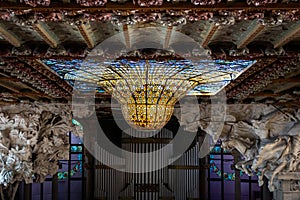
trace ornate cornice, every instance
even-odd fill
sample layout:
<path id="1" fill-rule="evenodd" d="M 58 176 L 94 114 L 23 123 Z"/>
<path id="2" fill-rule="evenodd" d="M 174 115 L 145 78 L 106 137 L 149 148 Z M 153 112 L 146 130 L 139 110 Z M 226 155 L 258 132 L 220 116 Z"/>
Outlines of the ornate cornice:
<path id="1" fill-rule="evenodd" d="M 45 68 L 41 68 L 40 64 L 35 61 L 30 61 L 33 66 L 32 67 L 16 58 L 2 58 L 2 62 L 0 68 L 3 72 L 7 73 L 12 77 L 18 78 L 22 82 L 29 85 L 47 95 L 51 98 L 69 98 L 70 94 L 72 88 L 57 77 L 52 73 Z"/>
<path id="2" fill-rule="evenodd" d="M 270 60 L 268 62 L 261 64 L 259 62 L 258 68 L 262 68 L 262 69 L 253 74 L 249 76 L 245 79 L 248 73 L 252 71 L 250 67 L 249 72 L 245 72 L 246 74 L 241 76 L 241 80 L 237 79 L 240 84 L 237 84 L 234 88 L 231 83 L 227 88 L 227 98 L 233 98 L 241 100 L 244 99 L 251 94 L 258 92 L 270 84 L 274 80 L 280 77 L 283 77 L 288 74 L 292 72 L 296 71 L 300 69 L 299 65 L 300 61 L 299 58 L 289 58 L 287 59 L 279 59 L 275 61 Z"/>
<path id="3" fill-rule="evenodd" d="M 35 7 L 27 6 L 23 4 L 12 4 L 0 2 L 0 10 L 3 10 L 0 14 L 2 20 L 15 20 L 21 22 L 32 23 L 37 20 L 48 21 L 63 21 L 71 23 L 74 23 L 78 21 L 106 21 L 118 16 L 127 16 L 125 17 L 135 16 L 141 14 L 145 15 L 153 13 L 166 17 L 170 16 L 175 17 L 183 17 L 188 21 L 196 21 L 208 19 L 216 20 L 218 18 L 231 17 L 237 20 L 244 20 L 259 19 L 268 24 L 277 19 L 281 21 L 294 21 L 299 20 L 299 15 L 300 3 L 278 4 L 271 4 L 267 6 L 252 6 L 245 3 L 222 3 L 214 5 L 202 6 L 196 6 L 191 3 L 185 2 L 179 2 L 175 4 L 168 2 L 164 2 L 163 5 L 159 6 L 144 7 L 128 2 L 123 3 L 123 4 L 111 2 L 102 7 L 84 7 L 77 4 L 65 4 L 55 3 L 48 7 L 43 7 L 39 6 Z"/>
<path id="4" fill-rule="evenodd" d="M 72 86 L 67 83 L 67 82 L 63 80 L 53 71 L 46 65 L 41 61 L 38 59 L 19 59 L 21 60 L 29 65 L 34 69 L 41 74 L 45 76 L 51 81 L 57 84 L 61 89 L 65 90 L 68 94 L 69 95 L 71 95 L 73 90 Z"/>
<path id="5" fill-rule="evenodd" d="M 269 65 L 275 62 L 278 58 L 270 58 L 268 59 L 258 59 L 256 63 L 254 64 L 248 69 L 239 76 L 235 80 L 228 84 L 225 88 L 226 92 L 228 92 L 233 89 L 233 88 L 238 86 L 240 84 L 246 79 L 252 75 L 263 69 Z"/>
<path id="6" fill-rule="evenodd" d="M 26 9 L 30 8 L 34 10 L 39 10 L 68 9 L 74 9 L 85 8 L 91 10 L 126 10 L 132 9 L 147 10 L 160 10 L 160 11 L 168 9 L 173 8 L 177 10 L 182 9 L 205 10 L 210 10 L 231 9 L 229 10 L 238 9 L 261 10 L 276 10 L 280 9 L 284 10 L 292 8 L 299 8 L 299 4 L 294 2 L 284 3 L 276 3 L 276 1 L 256 0 L 249 0 L 242 2 L 230 2 L 215 0 L 207 0 L 203 1 L 195 0 L 188 2 L 174 0 L 170 1 L 154 0 L 91 0 L 78 0 L 77 3 L 72 3 L 52 2 L 49 0 L 24 0 L 25 3 L 1 2 L 1 8 L 8 9 L 6 8 L 19 9 Z"/>
<path id="7" fill-rule="evenodd" d="M 35 45 L 29 46 L 24 45 L 20 47 L 3 46 L 0 52 L 0 57 L 7 57 L 16 56 L 22 59 L 63 59 L 67 60 L 74 59 L 84 59 L 88 54 L 91 50 L 86 46 L 65 46 L 61 45 L 56 48 L 47 47 L 43 47 L 39 45 Z M 215 43 L 214 46 L 218 45 L 222 51 L 221 55 L 218 49 L 211 48 L 211 51 L 208 46 L 207 49 L 212 55 L 210 56 L 214 59 L 220 59 L 235 60 L 237 59 L 266 60 L 266 58 L 272 60 L 277 59 L 286 59 L 300 56 L 300 50 L 297 48 L 292 49 L 288 46 L 280 49 L 276 49 L 270 48 L 267 44 L 264 49 L 263 47 L 257 47 L 253 45 L 247 49 L 247 52 L 243 52 L 235 49 L 228 49 L 228 47 L 222 46 L 222 42 L 218 43 Z M 193 53 L 195 52 L 188 52 L 185 57 L 187 59 L 193 59 L 193 57 L 199 56 Z M 101 52 L 101 54 L 95 56 L 110 57 L 113 55 L 111 55 Z M 120 53 L 119 57 L 122 57 L 121 51 Z M 231 53 L 235 50 L 235 54 Z"/>

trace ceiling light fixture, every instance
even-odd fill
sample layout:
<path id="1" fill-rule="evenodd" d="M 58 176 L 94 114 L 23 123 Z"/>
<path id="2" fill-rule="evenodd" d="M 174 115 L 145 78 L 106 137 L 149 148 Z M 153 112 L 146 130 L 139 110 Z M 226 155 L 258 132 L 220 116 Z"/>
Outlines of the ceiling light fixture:
<path id="1" fill-rule="evenodd" d="M 111 61 L 98 62 L 99 60 L 91 60 L 74 63 L 67 61 L 63 64 L 59 61 L 55 60 L 44 61 L 63 78 L 68 81 L 81 91 L 88 91 L 95 90 L 96 83 L 98 92 L 106 92 L 112 95 L 121 105 L 122 112 L 125 119 L 130 126 L 136 129 L 145 130 L 157 130 L 162 128 L 170 119 L 173 113 L 174 106 L 181 98 L 187 94 L 198 95 L 214 95 L 233 79 L 237 77 L 245 68 L 254 63 L 253 61 L 244 61 L 202 60 L 195 62 L 179 58 L 175 56 L 166 58 L 153 57 L 149 58 L 139 56 L 133 59 L 128 57 Z M 144 49 L 143 54 L 148 56 L 150 51 L 153 56 L 153 49 L 148 52 Z M 75 81 L 80 84 L 74 85 Z M 133 55 L 129 51 L 128 55 Z"/>

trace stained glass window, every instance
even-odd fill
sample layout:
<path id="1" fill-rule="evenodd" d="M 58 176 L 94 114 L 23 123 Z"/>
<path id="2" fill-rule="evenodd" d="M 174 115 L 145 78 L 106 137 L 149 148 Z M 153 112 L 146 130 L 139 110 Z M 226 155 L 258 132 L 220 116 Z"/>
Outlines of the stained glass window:
<path id="1" fill-rule="evenodd" d="M 57 174 L 58 182 L 58 200 L 80 200 L 84 199 L 84 186 L 85 180 L 84 176 L 83 159 L 83 144 L 81 138 L 77 137 L 70 133 L 69 136 L 70 149 L 70 153 L 69 160 L 59 160 L 60 168 Z M 39 183 L 33 182 L 32 187 L 31 196 L 32 200 L 43 200 L 47 199 L 51 200 L 53 195 L 52 192 L 52 185 L 53 177 L 48 175 L 44 183 Z M 73 119 L 73 123 L 79 126 L 82 126 L 74 120 Z"/>
<path id="2" fill-rule="evenodd" d="M 221 148 L 221 143 L 219 140 L 216 146 L 212 150 L 209 155 L 210 167 L 208 179 L 209 183 L 208 188 L 209 195 L 208 200 L 232 199 L 236 198 L 235 197 L 235 175 L 236 177 L 235 171 L 233 168 L 234 162 L 234 158 L 230 151 Z M 241 199 L 250 200 L 254 199 L 254 196 L 257 200 L 261 195 L 261 189 L 258 185 L 257 176 L 250 177 L 241 171 L 240 170 L 241 186 Z"/>

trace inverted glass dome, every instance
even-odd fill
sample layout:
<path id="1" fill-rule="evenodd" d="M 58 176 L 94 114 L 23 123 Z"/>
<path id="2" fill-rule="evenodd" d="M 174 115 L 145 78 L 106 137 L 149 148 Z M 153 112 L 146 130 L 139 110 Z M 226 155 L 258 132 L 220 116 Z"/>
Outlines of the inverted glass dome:
<path id="1" fill-rule="evenodd" d="M 99 93 L 108 93 L 118 100 L 121 105 L 123 115 L 128 124 L 136 129 L 149 130 L 156 130 L 162 128 L 170 119 L 173 113 L 175 103 L 186 95 L 214 95 L 256 61 L 242 60 L 229 61 L 221 60 L 200 60 L 196 62 L 182 59 L 166 60 L 143 59 L 135 60 L 124 59 L 107 61 L 100 63 L 94 60 L 73 60 L 69 61 L 65 60 L 55 60 L 51 59 L 42 61 L 58 74 L 63 79 L 67 81 L 74 86 L 75 81 L 81 81 L 76 89 L 83 91 L 89 91 L 94 90 Z"/>

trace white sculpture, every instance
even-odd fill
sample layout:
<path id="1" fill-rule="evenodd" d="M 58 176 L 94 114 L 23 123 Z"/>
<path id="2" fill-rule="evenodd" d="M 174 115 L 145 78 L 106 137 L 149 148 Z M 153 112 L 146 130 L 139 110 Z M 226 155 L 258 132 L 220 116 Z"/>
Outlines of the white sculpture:
<path id="1" fill-rule="evenodd" d="M 58 170 L 58 160 L 64 159 L 68 159 L 69 147 L 67 134 L 71 131 L 82 136 L 78 129 L 72 124 L 71 108 L 67 105 L 53 104 L 24 104 L 13 105 L 0 108 L 0 185 L 2 185 L 0 192 L 3 199 L 13 199 L 18 186 L 18 182 L 23 180 L 27 183 L 31 183 L 34 175 L 37 182 L 42 182 L 47 175 L 54 175 Z"/>
<path id="2" fill-rule="evenodd" d="M 229 149 L 237 149 L 244 159 L 237 163 L 236 167 L 249 175 L 258 174 L 260 187 L 263 183 L 263 175 L 269 179 L 269 188 L 271 192 L 279 188 L 279 182 L 277 177 L 280 172 L 299 172 L 300 168 L 300 115 L 299 117 L 300 109 L 282 108 L 278 108 L 261 104 L 247 104 L 241 105 L 236 104 L 232 105 L 227 105 L 227 116 L 224 122 L 225 126 L 220 137 L 223 147 Z M 214 131 L 208 129 L 202 124 L 207 124 L 212 118 L 209 111 L 208 106 L 200 105 L 201 114 L 193 112 L 191 109 L 189 113 L 184 113 L 180 115 L 175 111 L 175 116 L 177 116 L 181 125 L 185 125 L 188 128 L 196 129 L 195 125 L 214 137 Z"/>

